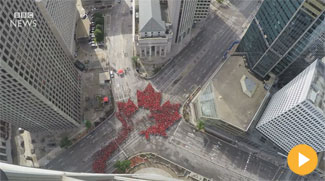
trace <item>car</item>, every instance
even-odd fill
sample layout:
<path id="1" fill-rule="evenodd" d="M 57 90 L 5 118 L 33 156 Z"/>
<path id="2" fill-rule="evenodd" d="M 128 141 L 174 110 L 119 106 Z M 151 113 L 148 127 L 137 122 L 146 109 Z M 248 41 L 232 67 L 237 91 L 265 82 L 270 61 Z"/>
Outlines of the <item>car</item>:
<path id="1" fill-rule="evenodd" d="M 93 48 L 97 48 L 97 46 L 94 42 L 93 44 L 91 44 L 92 49 Z"/>
<path id="2" fill-rule="evenodd" d="M 86 19 L 87 18 L 87 14 L 85 14 L 80 18 L 82 19 Z"/>
<path id="3" fill-rule="evenodd" d="M 110 77 L 113 78 L 114 78 L 114 72 L 112 71 L 110 71 Z"/>
<path id="4" fill-rule="evenodd" d="M 121 0 L 117 0 L 118 3 L 121 3 Z"/>
<path id="5" fill-rule="evenodd" d="M 80 71 L 84 71 L 86 68 L 86 67 L 83 63 L 78 60 L 76 60 L 74 64 L 76 68 L 80 70 Z"/>

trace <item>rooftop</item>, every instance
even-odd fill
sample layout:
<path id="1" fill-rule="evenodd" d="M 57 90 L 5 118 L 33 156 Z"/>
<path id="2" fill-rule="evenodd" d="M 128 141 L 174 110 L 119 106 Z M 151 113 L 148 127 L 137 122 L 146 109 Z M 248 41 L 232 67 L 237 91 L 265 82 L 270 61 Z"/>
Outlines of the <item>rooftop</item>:
<path id="1" fill-rule="evenodd" d="M 140 32 L 152 32 L 165 31 L 165 22 L 163 21 L 162 20 L 161 14 L 160 1 L 158 0 L 139 0 L 139 28 Z"/>
<path id="2" fill-rule="evenodd" d="M 108 82 L 106 81 L 110 81 L 110 73 L 108 72 L 102 72 L 104 73 L 99 73 L 99 82 L 100 84 L 104 84 Z"/>
<path id="3" fill-rule="evenodd" d="M 204 90 L 198 98 L 201 116 L 212 119 L 219 119 L 244 131 L 247 131 L 256 113 L 267 94 L 267 90 L 264 89 L 264 84 L 249 73 L 247 68 L 245 68 L 243 57 L 239 56 L 231 56 L 225 63 L 218 72 L 212 79 L 209 86 Z M 241 81 L 240 81 L 244 75 L 249 80 L 249 84 L 254 85 L 255 90 L 251 97 L 244 93 L 242 88 Z"/>

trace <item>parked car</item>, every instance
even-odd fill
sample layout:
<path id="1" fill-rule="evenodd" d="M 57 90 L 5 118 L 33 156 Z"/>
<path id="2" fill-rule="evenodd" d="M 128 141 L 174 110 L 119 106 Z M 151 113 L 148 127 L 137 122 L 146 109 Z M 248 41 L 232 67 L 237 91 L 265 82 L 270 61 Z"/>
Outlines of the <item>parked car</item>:
<path id="1" fill-rule="evenodd" d="M 84 71 L 86 68 L 86 67 L 83 63 L 78 60 L 76 60 L 74 64 L 76 68 L 80 70 L 80 71 Z"/>
<path id="2" fill-rule="evenodd" d="M 114 78 L 114 72 L 112 71 L 110 71 L 110 77 L 113 78 Z"/>
<path id="3" fill-rule="evenodd" d="M 87 14 L 85 14 L 80 18 L 82 19 L 86 19 L 87 18 Z"/>
<path id="4" fill-rule="evenodd" d="M 97 48 L 97 46 L 94 42 L 93 44 L 91 44 L 92 49 L 93 48 Z"/>
<path id="5" fill-rule="evenodd" d="M 98 47 L 103 48 L 105 47 L 105 44 L 102 42 L 98 43 L 97 42 Z"/>

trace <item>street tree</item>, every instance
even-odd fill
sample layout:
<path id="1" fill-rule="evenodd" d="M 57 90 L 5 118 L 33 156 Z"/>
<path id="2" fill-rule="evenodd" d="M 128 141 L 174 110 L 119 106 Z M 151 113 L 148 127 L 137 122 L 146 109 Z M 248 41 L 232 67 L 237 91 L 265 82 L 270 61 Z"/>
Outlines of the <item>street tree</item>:
<path id="1" fill-rule="evenodd" d="M 204 129 L 205 125 L 203 121 L 201 120 L 200 119 L 197 125 L 198 130 L 200 130 L 200 131 Z"/>
<path id="2" fill-rule="evenodd" d="M 96 12 L 96 14 L 95 12 L 93 16 L 96 18 L 97 17 L 102 17 L 103 16 L 102 13 Z"/>
<path id="3" fill-rule="evenodd" d="M 119 172 L 123 173 L 127 172 L 125 171 L 130 168 L 131 162 L 130 160 L 125 160 L 123 161 L 117 161 L 114 165 L 114 166 Z"/>
<path id="4" fill-rule="evenodd" d="M 86 128 L 89 129 L 93 126 L 92 125 L 91 121 L 87 120 L 86 119 L 85 124 Z"/>
<path id="5" fill-rule="evenodd" d="M 132 59 L 132 61 L 136 63 L 138 59 L 138 56 L 133 56 Z"/>
<path id="6" fill-rule="evenodd" d="M 104 18 L 102 17 L 95 17 L 95 24 L 98 25 L 98 24 L 103 25 L 104 23 Z"/>
<path id="7" fill-rule="evenodd" d="M 62 138 L 60 142 L 60 146 L 61 148 L 68 147 L 71 145 L 72 145 L 72 141 L 70 140 L 68 140 L 70 139 L 66 136 Z"/>
<path id="8" fill-rule="evenodd" d="M 102 31 L 98 29 L 97 28 L 94 32 L 96 40 L 96 42 L 102 42 L 104 39 L 104 35 Z"/>
<path id="9" fill-rule="evenodd" d="M 99 24 L 97 24 L 95 29 L 99 29 L 99 30 L 103 31 L 103 25 Z"/>

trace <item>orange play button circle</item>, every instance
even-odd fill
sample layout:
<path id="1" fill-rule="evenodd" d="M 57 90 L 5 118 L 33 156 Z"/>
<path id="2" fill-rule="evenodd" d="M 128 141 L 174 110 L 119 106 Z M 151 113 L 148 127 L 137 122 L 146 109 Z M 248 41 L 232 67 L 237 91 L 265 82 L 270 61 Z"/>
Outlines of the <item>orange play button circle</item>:
<path id="1" fill-rule="evenodd" d="M 292 171 L 298 175 L 302 175 L 300 176 L 306 175 L 314 171 L 314 170 L 317 166 L 318 161 L 317 154 L 313 148 L 309 146 L 304 144 L 300 144 L 291 149 L 288 155 L 287 160 L 288 165 L 291 170 Z"/>

